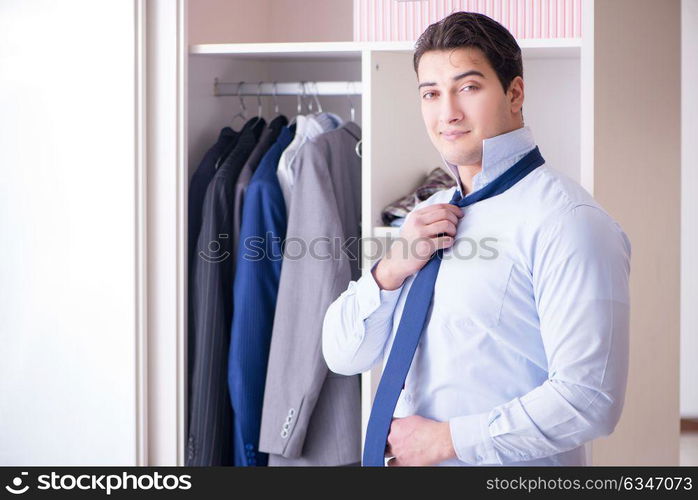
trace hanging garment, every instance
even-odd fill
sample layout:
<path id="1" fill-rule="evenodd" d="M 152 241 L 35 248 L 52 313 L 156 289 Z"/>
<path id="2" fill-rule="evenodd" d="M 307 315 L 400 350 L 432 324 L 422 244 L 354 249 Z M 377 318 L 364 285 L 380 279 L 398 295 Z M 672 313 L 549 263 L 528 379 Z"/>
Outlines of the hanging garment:
<path id="1" fill-rule="evenodd" d="M 197 242 L 201 225 L 202 209 L 204 197 L 208 186 L 216 171 L 215 164 L 222 155 L 227 146 L 236 144 L 240 134 L 229 127 L 223 127 L 215 144 L 207 151 L 198 167 L 192 175 L 189 186 L 188 209 L 188 253 L 190 262 Z"/>
<path id="2" fill-rule="evenodd" d="M 235 143 L 231 143 L 226 146 L 215 164 L 216 169 L 227 159 L 231 152 L 235 149 L 236 145 Z M 247 120 L 241 129 L 238 133 L 238 135 L 241 134 L 250 127 L 258 122 L 259 117 L 255 115 Z"/>
<path id="3" fill-rule="evenodd" d="M 295 130 L 295 124 L 290 127 L 283 127 L 276 142 L 263 157 L 247 188 L 243 204 L 241 229 L 233 291 L 234 310 L 228 355 L 228 384 L 230 399 L 233 408 L 234 450 L 235 466 L 263 466 L 267 464 L 267 454 L 258 453 L 258 445 L 264 386 L 271 333 L 282 261 L 281 244 L 286 232 L 286 213 L 283 197 L 276 173 L 279 157 L 291 141 Z"/>
<path id="4" fill-rule="evenodd" d="M 382 213 L 382 220 L 384 224 L 394 226 L 402 224 L 394 222 L 399 219 L 403 222 L 408 213 L 413 210 L 416 204 L 427 199 L 436 192 L 445 189 L 452 187 L 456 184 L 455 180 L 441 167 L 435 167 L 426 177 L 422 183 L 415 191 L 404 196 L 385 207 Z"/>
<path id="5" fill-rule="evenodd" d="M 229 127 L 224 127 L 221 131 L 217 141 L 206 153 L 191 178 L 189 187 L 188 208 L 188 263 L 189 283 L 188 288 L 189 298 L 193 297 L 193 271 L 192 264 L 195 253 L 195 249 L 201 226 L 201 218 L 203 202 L 207 187 L 216 172 L 215 165 L 227 146 L 231 144 L 236 144 L 240 134 Z M 193 302 L 190 298 L 188 306 L 188 359 L 187 394 L 191 394 L 191 384 L 193 369 L 195 338 L 192 306 Z"/>
<path id="6" fill-rule="evenodd" d="M 207 189 L 203 205 L 202 225 L 193 262 L 193 315 L 195 339 L 190 412 L 186 460 L 187 466 L 204 465 L 228 465 L 232 463 L 231 442 L 231 411 L 226 389 L 227 357 L 232 310 L 232 281 L 233 265 L 231 255 L 231 245 L 234 188 L 239 172 L 253 149 L 266 124 L 262 118 L 242 131 L 237 144 L 229 156 L 218 168 Z"/>
<path id="7" fill-rule="evenodd" d="M 233 261 L 237 262 L 237 254 L 239 243 L 239 237 L 241 225 L 242 209 L 245 192 L 253 174 L 263 157 L 276 141 L 282 128 L 288 124 L 288 119 L 283 115 L 279 115 L 273 119 L 264 130 L 257 145 L 244 165 L 236 182 L 234 192 L 234 204 L 232 250 Z"/>
<path id="8" fill-rule="evenodd" d="M 294 177 L 295 177 L 293 163 L 298 152 L 305 142 L 327 131 L 335 129 L 342 124 L 341 118 L 337 114 L 326 112 L 315 115 L 298 115 L 295 117 L 296 131 L 295 135 L 291 143 L 283 152 L 278 164 L 277 171 L 279 181 L 283 194 L 287 213 L 289 213 L 290 203 L 293 189 Z"/>
<path id="9" fill-rule="evenodd" d="M 327 308 L 360 272 L 358 241 L 361 209 L 361 160 L 354 149 L 361 136 L 361 128 L 355 122 L 347 122 L 341 126 L 307 141 L 299 151 L 295 163 L 295 176 L 277 304 L 274 319 L 263 404 L 260 450 L 270 453 L 269 465 L 323 465 L 334 466 L 355 463 L 360 460 L 361 428 L 360 393 L 360 377 L 339 375 L 329 372 L 321 351 L 321 338 L 323 318 Z M 302 242 L 303 252 L 294 244 L 290 244 L 291 240 Z M 345 246 L 347 254 L 341 253 L 340 246 Z"/>

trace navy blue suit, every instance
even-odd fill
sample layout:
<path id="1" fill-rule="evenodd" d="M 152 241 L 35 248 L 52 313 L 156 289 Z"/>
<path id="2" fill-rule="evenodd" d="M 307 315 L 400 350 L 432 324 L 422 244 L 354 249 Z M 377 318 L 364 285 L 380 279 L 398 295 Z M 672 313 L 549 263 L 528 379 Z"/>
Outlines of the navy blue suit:
<path id="1" fill-rule="evenodd" d="M 291 142 L 295 132 L 295 124 L 288 127 L 283 127 L 277 140 L 265 155 L 251 179 L 243 201 L 242 220 L 233 291 L 234 310 L 230 344 L 228 371 L 228 383 L 234 415 L 234 457 L 236 466 L 267 466 L 268 455 L 258 451 L 263 399 L 270 343 L 282 262 L 282 243 L 286 233 L 287 217 L 284 199 L 277 176 L 277 166 L 281 154 Z"/>

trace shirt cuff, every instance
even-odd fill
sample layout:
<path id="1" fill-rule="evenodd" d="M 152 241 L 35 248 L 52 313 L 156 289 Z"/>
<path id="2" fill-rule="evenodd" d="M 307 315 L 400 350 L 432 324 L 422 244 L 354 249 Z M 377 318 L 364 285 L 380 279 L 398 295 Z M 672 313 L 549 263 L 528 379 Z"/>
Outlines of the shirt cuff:
<path id="1" fill-rule="evenodd" d="M 359 312 L 362 319 L 366 319 L 378 309 L 388 309 L 392 312 L 396 304 L 404 284 L 394 290 L 384 290 L 379 287 L 373 275 L 373 271 L 380 261 L 379 259 L 372 267 L 370 271 L 359 278 L 356 284 L 356 294 L 358 302 Z"/>
<path id="2" fill-rule="evenodd" d="M 484 412 L 476 414 L 456 417 L 449 419 L 449 425 L 454 449 L 459 460 L 466 463 L 474 465 L 483 464 L 493 464 L 502 465 L 497 456 L 492 438 L 489 432 L 489 412 Z"/>

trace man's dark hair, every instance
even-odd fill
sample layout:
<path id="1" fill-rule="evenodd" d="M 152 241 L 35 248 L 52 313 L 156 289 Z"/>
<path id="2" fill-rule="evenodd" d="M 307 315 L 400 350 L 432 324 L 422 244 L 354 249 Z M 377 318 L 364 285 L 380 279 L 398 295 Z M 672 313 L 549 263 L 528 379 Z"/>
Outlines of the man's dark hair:
<path id="1" fill-rule="evenodd" d="M 419 61 L 423 54 L 428 51 L 444 50 L 467 47 L 476 47 L 482 51 L 497 75 L 506 94 L 512 80 L 517 76 L 523 77 L 523 70 L 521 50 L 514 37 L 503 25 L 483 14 L 471 12 L 455 12 L 439 21 L 428 26 L 416 42 L 413 63 L 417 74 Z"/>

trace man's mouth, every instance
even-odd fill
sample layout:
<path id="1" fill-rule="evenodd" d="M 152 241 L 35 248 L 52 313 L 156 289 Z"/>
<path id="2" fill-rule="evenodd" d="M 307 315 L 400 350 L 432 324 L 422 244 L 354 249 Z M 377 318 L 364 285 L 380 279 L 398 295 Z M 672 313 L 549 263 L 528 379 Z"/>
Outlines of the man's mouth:
<path id="1" fill-rule="evenodd" d="M 453 141 L 458 139 L 464 136 L 470 132 L 471 131 L 452 131 L 448 132 L 442 132 L 441 134 L 444 139 L 449 141 Z"/>

